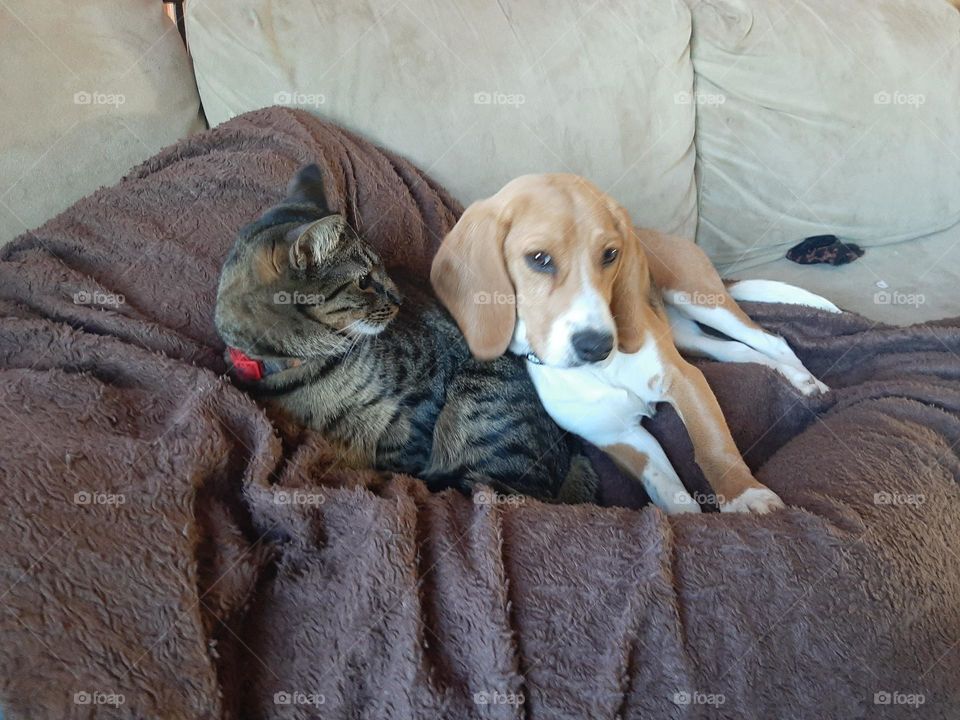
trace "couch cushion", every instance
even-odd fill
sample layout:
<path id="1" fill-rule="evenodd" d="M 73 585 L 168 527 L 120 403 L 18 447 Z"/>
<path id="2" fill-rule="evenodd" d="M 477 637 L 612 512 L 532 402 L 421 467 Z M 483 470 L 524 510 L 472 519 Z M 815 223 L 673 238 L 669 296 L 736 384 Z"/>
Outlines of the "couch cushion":
<path id="1" fill-rule="evenodd" d="M 203 127 L 199 114 L 199 99 L 184 48 L 174 25 L 164 16 L 162 5 L 155 0 L 140 0 L 117 3 L 108 0 L 56 1 L 41 3 L 0 4 L 0 44 L 9 60 L 0 72 L 4 100 L 0 107 L 0 215 L 0 244 L 38 225 L 102 185 L 115 183 L 129 168 L 175 140 Z"/>
<path id="2" fill-rule="evenodd" d="M 742 279 L 758 278 L 785 282 L 799 286 L 828 298 L 843 309 L 861 314 L 875 321 L 899 325 L 907 325 L 960 316 L 960 232 L 960 224 L 923 238 L 869 249 L 865 256 L 855 262 L 841 266 L 819 265 L 801 265 L 782 258 L 730 273 L 731 277 Z"/>
<path id="3" fill-rule="evenodd" d="M 698 100 L 697 139 L 701 221 L 697 238 L 716 262 L 744 266 L 778 257 L 804 237 L 827 232 L 871 246 L 915 238 L 947 228 L 960 220 L 960 35 L 960 13 L 943 0 L 721 0 L 691 3 L 693 11 L 693 50 Z"/>
<path id="4" fill-rule="evenodd" d="M 582 4 L 574 0 L 435 3 L 426 0 L 316 3 L 311 0 L 264 4 L 253 0 L 208 0 L 187 5 L 187 30 L 203 103 L 212 126 L 248 110 L 276 104 L 298 106 L 339 123 L 419 163 L 464 203 L 490 195 L 511 178 L 529 172 L 568 171 L 585 175 L 622 201 L 638 223 L 692 237 L 696 223 L 693 138 L 692 71 L 688 50 L 691 19 L 682 0 Z"/>

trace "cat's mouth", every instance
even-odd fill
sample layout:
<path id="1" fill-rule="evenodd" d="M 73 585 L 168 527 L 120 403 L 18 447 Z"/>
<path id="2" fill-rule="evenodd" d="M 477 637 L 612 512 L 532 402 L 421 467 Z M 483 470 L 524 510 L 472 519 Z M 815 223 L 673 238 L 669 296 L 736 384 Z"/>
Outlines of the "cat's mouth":
<path id="1" fill-rule="evenodd" d="M 396 316 L 399 310 L 398 306 L 393 306 L 387 310 L 379 312 L 374 316 L 352 322 L 341 330 L 345 335 L 356 337 L 368 337 L 377 335 L 384 331 L 389 324 Z"/>
<path id="2" fill-rule="evenodd" d="M 366 320 L 362 320 L 352 323 L 341 331 L 348 336 L 361 337 L 366 337 L 378 335 L 387 327 L 389 320 L 378 323 Z"/>

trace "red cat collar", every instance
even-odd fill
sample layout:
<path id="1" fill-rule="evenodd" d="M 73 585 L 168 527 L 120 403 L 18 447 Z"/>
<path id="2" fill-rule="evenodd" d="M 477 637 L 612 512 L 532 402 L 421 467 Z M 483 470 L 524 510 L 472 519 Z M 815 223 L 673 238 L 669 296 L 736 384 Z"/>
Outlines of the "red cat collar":
<path id="1" fill-rule="evenodd" d="M 232 370 L 236 378 L 244 382 L 252 382 L 261 380 L 264 376 L 264 366 L 262 362 L 251 358 L 236 348 L 228 348 L 228 352 L 232 366 Z"/>

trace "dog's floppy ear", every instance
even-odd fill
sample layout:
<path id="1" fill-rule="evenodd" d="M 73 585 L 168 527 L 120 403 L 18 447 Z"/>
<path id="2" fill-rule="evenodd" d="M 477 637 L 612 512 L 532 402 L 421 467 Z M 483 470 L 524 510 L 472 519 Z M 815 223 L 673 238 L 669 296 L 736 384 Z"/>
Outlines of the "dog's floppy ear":
<path id="1" fill-rule="evenodd" d="M 516 310 L 513 286 L 507 271 L 503 247 L 510 223 L 501 210 L 500 204 L 489 199 L 471 204 L 444 239 L 432 263 L 431 282 L 438 297 L 451 313 L 465 337 L 473 355 L 480 360 L 491 360 L 504 354 L 512 338 L 516 321 Z"/>
<path id="2" fill-rule="evenodd" d="M 611 310 L 617 329 L 619 351 L 633 353 L 639 351 L 644 339 L 644 320 L 650 304 L 650 294 L 651 280 L 643 249 L 633 227 L 627 211 L 618 205 L 613 204 L 611 208 L 624 241 L 624 248 L 619 269 L 613 285 Z"/>

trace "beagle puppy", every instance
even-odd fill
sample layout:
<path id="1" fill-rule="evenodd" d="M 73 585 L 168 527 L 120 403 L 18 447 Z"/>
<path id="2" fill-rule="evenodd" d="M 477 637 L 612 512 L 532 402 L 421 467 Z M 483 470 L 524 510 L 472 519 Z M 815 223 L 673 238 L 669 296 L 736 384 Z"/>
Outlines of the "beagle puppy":
<path id="1" fill-rule="evenodd" d="M 690 434 L 696 460 L 713 489 L 721 511 L 765 513 L 784 506 L 779 497 L 753 477 L 735 445 L 718 404 L 702 373 L 681 357 L 680 351 L 732 362 L 757 362 L 775 369 L 803 395 L 827 390 L 803 365 L 783 339 L 760 328 L 736 305 L 735 299 L 805 304 L 835 313 L 840 310 L 820 296 L 780 283 L 750 280 L 727 288 L 702 250 L 691 241 L 633 227 L 627 211 L 585 179 L 568 173 L 518 177 L 490 198 L 473 203 L 442 242 L 431 268 L 431 285 L 456 320 L 476 358 L 493 359 L 508 351 L 523 356 L 544 407 L 559 425 L 604 449 L 626 471 L 641 482 L 654 503 L 668 513 L 700 511 L 655 439 L 640 424 L 659 401 L 673 404 Z M 731 340 L 704 333 L 702 325 L 717 330 Z"/>

